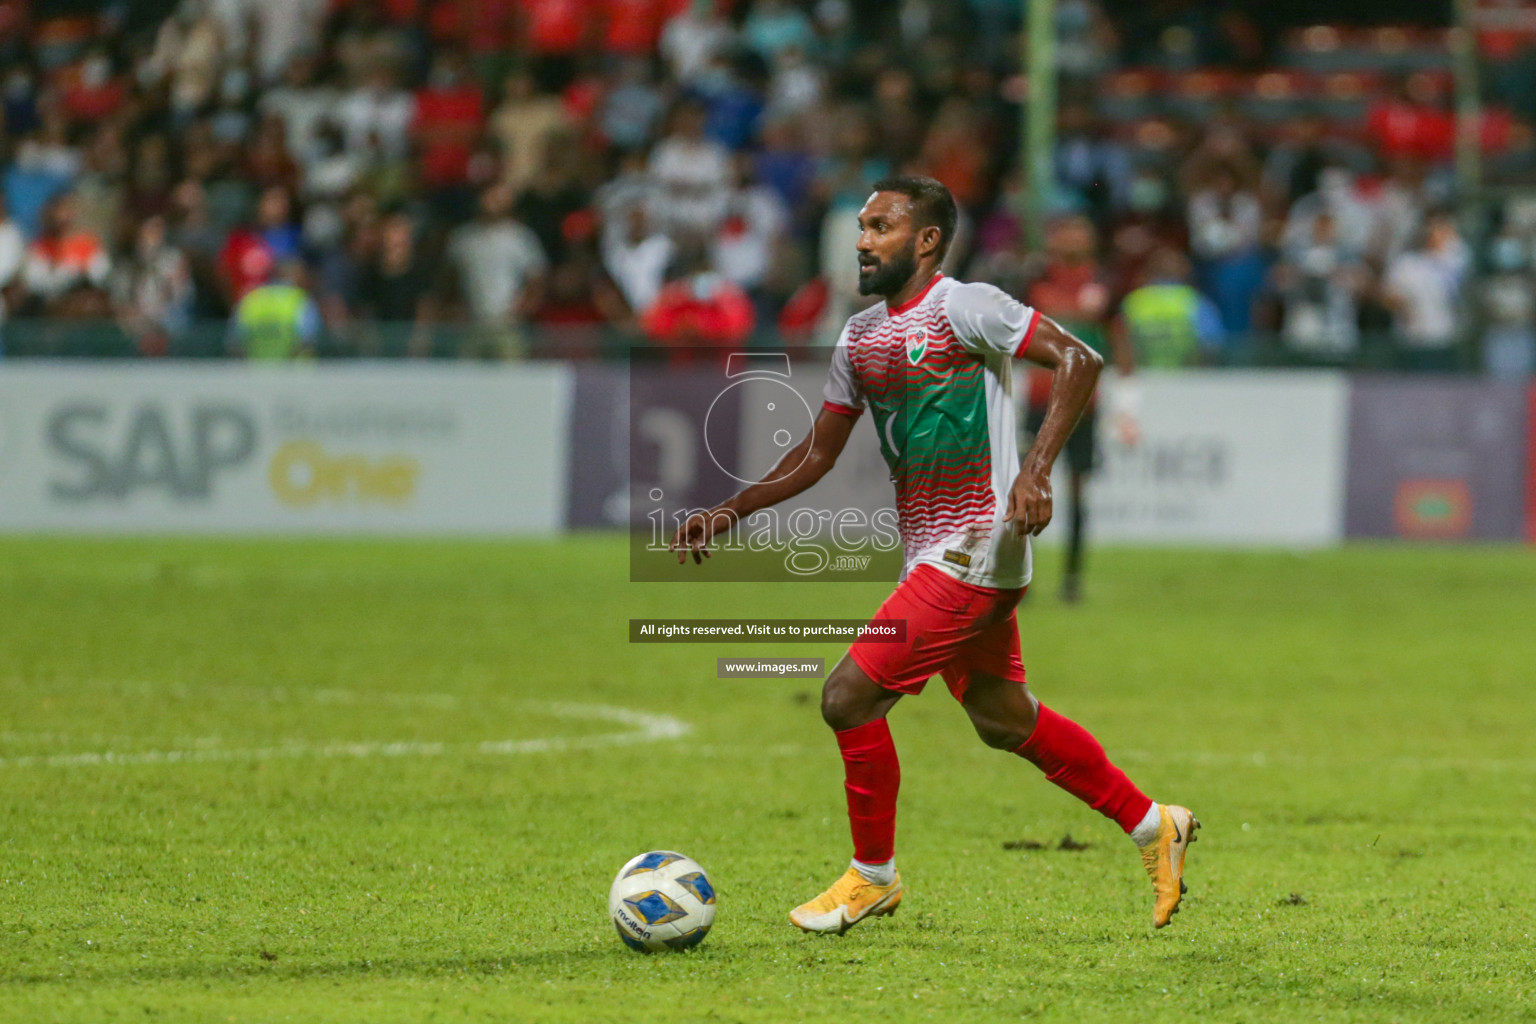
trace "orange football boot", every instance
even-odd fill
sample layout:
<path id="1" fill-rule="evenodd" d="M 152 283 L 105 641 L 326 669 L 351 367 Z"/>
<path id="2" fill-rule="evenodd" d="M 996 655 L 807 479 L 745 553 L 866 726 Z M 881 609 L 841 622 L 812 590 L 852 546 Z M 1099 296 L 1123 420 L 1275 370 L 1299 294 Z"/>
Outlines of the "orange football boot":
<path id="1" fill-rule="evenodd" d="M 1196 839 L 1195 833 L 1201 824 L 1187 808 L 1174 805 L 1160 805 L 1160 824 L 1157 837 L 1147 845 L 1139 847 L 1143 863 L 1152 881 L 1155 894 L 1153 922 L 1155 928 L 1162 928 L 1169 923 L 1173 914 L 1177 913 L 1183 895 L 1187 890 L 1182 878 L 1187 845 Z"/>
<path id="2" fill-rule="evenodd" d="M 869 881 L 851 866 L 833 886 L 814 899 L 796 908 L 790 915 L 791 922 L 804 931 L 840 935 L 867 917 L 893 914 L 902 899 L 903 886 L 898 873 L 891 885 L 880 885 Z"/>

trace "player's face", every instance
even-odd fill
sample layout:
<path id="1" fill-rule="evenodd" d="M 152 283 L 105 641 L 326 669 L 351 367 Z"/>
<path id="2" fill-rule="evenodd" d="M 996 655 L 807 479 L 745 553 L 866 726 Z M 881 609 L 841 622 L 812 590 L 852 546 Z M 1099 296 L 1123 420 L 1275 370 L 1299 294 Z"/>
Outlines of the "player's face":
<path id="1" fill-rule="evenodd" d="M 878 192 L 871 195 L 859 214 L 860 235 L 858 242 L 859 279 L 858 288 L 860 294 L 890 296 L 900 291 L 917 272 L 917 231 L 914 225 L 910 198 L 898 193 Z"/>

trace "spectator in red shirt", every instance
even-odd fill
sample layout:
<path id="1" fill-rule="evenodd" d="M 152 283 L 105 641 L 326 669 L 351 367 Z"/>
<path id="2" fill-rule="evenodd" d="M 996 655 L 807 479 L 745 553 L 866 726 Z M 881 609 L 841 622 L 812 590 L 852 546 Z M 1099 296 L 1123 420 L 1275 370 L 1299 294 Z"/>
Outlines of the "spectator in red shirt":
<path id="1" fill-rule="evenodd" d="M 126 101 L 129 93 L 127 79 L 116 73 L 110 53 L 103 47 L 93 47 L 70 72 L 62 96 L 62 105 L 67 114 L 78 122 L 98 121 L 118 111 Z"/>
<path id="2" fill-rule="evenodd" d="M 416 94 L 412 132 L 418 156 L 418 181 L 427 189 L 436 214 L 450 222 L 462 221 L 473 215 L 474 194 L 468 187 L 470 161 L 482 132 L 485 116 L 482 92 L 464 55 L 455 51 L 444 51 L 435 58 L 428 81 Z"/>
<path id="3" fill-rule="evenodd" d="M 755 312 L 750 299 L 744 290 L 710 268 L 701 249 L 686 254 L 680 266 L 681 275 L 663 288 L 656 301 L 643 317 L 642 328 L 649 339 L 656 344 L 677 350 L 676 359 L 681 362 L 691 361 L 690 347 L 736 347 L 746 342 L 755 324 Z"/>
<path id="4" fill-rule="evenodd" d="M 527 47 L 533 52 L 542 56 L 572 56 L 582 49 L 592 24 L 588 8 L 592 5 L 582 0 L 523 0 Z"/>
<path id="5" fill-rule="evenodd" d="M 476 58 L 483 79 L 496 80 L 491 69 L 505 70 L 503 56 L 518 49 L 517 28 L 522 0 L 437 0 L 429 16 L 429 24 L 434 38 L 455 40 Z"/>
<path id="6" fill-rule="evenodd" d="M 267 282 L 278 264 L 295 259 L 300 255 L 301 233 L 294 219 L 292 198 L 286 187 L 277 186 L 266 189 L 258 203 L 255 224 L 232 230 L 218 259 L 220 283 L 231 309 L 251 290 Z"/>
<path id="7" fill-rule="evenodd" d="M 605 17 L 603 48 L 607 53 L 640 56 L 656 52 L 664 19 L 667 15 L 662 0 L 602 0 Z"/>
<path id="8" fill-rule="evenodd" d="M 1398 82 L 1394 95 L 1373 105 L 1367 116 L 1368 130 L 1382 155 L 1388 157 L 1416 157 L 1431 160 L 1446 159 L 1451 155 L 1454 142 L 1454 121 L 1449 111 L 1445 109 L 1431 79 L 1423 75 L 1412 75 Z"/>

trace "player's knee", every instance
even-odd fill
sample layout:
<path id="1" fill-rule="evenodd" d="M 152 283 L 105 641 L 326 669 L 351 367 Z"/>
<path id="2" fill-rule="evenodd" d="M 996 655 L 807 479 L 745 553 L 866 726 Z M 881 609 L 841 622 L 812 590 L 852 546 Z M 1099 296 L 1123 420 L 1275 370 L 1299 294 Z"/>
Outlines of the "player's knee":
<path id="1" fill-rule="evenodd" d="M 971 693 L 965 709 L 978 736 L 987 746 L 1001 750 L 1015 751 L 1026 742 L 1034 729 L 1038 714 L 1038 707 L 1032 699 L 1018 700 L 1014 694 L 1009 694 L 1009 699 L 1000 701 L 975 699 L 982 694 Z"/>
<path id="2" fill-rule="evenodd" d="M 839 665 L 829 676 L 823 688 L 821 707 L 823 720 L 835 731 L 843 731 L 860 726 L 880 716 L 883 712 L 871 691 L 875 687 L 863 679 L 862 675 L 846 672 L 843 665 Z"/>
<path id="3" fill-rule="evenodd" d="M 861 723 L 856 720 L 858 711 L 846 688 L 839 686 L 834 676 L 824 685 L 821 702 L 821 712 L 824 722 L 835 731 L 844 731 Z"/>
<path id="4" fill-rule="evenodd" d="M 1028 740 L 1028 731 L 1020 729 L 1012 725 L 998 722 L 992 719 L 972 714 L 971 719 L 974 728 L 983 743 L 994 749 L 1011 751 L 1016 750 Z"/>

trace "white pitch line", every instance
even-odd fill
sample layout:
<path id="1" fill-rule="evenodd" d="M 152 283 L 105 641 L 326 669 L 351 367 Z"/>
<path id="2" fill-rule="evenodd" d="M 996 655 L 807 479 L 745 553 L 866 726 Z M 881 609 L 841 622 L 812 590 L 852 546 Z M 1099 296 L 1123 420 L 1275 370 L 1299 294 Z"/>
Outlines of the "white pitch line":
<path id="1" fill-rule="evenodd" d="M 435 757 L 455 753 L 506 755 L 586 749 L 674 740 L 691 733 L 691 725 L 671 716 L 606 705 L 549 704 L 536 706 L 554 717 L 603 721 L 626 726 L 626 731 L 576 737 L 553 737 L 461 743 L 393 741 L 336 742 L 315 744 L 293 743 L 257 748 L 223 750 L 206 748 L 127 752 L 104 751 L 0 758 L 0 768 L 122 766 L 242 762 L 288 759 L 316 759 L 390 757 Z"/>

